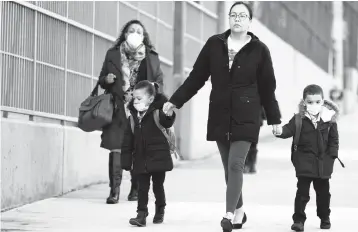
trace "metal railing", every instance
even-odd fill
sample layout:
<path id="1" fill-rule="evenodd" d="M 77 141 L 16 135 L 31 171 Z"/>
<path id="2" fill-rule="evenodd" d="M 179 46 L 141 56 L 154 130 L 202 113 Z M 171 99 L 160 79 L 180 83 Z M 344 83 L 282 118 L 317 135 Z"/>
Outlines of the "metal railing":
<path id="1" fill-rule="evenodd" d="M 17 112 L 22 110 L 29 114 L 45 114 L 54 118 L 60 117 L 73 122 L 76 118 L 78 107 L 81 101 L 85 99 L 96 83 L 106 50 L 112 45 L 120 31 L 124 18 L 120 18 L 123 9 L 130 9 L 136 13 L 135 18 L 145 17 L 151 19 L 155 24 L 153 35 L 155 39 L 155 46 L 158 47 L 159 43 L 158 35 L 161 27 L 172 32 L 174 27 L 170 23 L 159 18 L 161 7 L 169 7 L 157 2 L 152 2 L 157 7 L 154 15 L 129 2 L 71 2 L 67 1 L 61 2 L 34 2 L 14 1 L 12 2 L 1 2 L 1 12 L 2 22 L 1 29 L 0 52 L 2 69 L 1 74 L 1 101 L 2 109 L 11 110 Z M 188 7 L 193 7 L 201 12 L 201 26 L 205 16 L 217 20 L 217 15 L 201 6 L 187 1 Z M 188 33 L 184 35 L 189 39 L 195 41 L 201 45 L 204 43 L 204 34 L 202 31 L 199 38 Z M 160 56 L 161 63 L 171 70 L 172 64 L 171 57 Z M 114 16 L 108 18 L 106 13 L 109 9 L 115 12 Z M 93 12 L 86 15 L 80 7 Z M 101 18 L 103 14 L 107 16 Z M 166 74 L 171 76 L 171 72 Z"/>

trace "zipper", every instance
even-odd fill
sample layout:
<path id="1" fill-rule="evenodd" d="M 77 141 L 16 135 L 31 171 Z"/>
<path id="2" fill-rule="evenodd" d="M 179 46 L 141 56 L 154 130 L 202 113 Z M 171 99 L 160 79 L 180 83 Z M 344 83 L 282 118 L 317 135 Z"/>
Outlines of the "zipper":
<path id="1" fill-rule="evenodd" d="M 235 62 L 238 58 L 238 57 L 246 47 L 248 47 L 252 40 L 251 41 L 244 45 L 237 54 L 236 54 L 232 63 L 232 66 L 229 70 L 230 80 L 230 85 L 232 85 L 232 68 L 234 66 Z M 230 136 L 232 135 L 231 130 L 232 122 L 231 124 L 232 118 L 231 119 L 232 105 L 232 88 L 230 91 L 230 108 L 229 106 L 230 111 L 229 126 L 229 130 L 226 134 L 227 140 L 230 141 Z M 224 43 L 226 51 L 227 57 L 228 55 L 228 44 L 226 40 L 219 36 L 217 37 L 222 40 Z"/>
<path id="2" fill-rule="evenodd" d="M 142 129 L 142 125 L 141 125 L 143 118 L 142 119 L 140 122 L 138 119 L 139 123 L 138 126 L 141 134 L 143 149 L 145 155 L 146 147 L 145 141 L 144 139 Z M 147 157 L 146 154 L 144 158 L 145 172 L 149 172 L 147 170 Z"/>

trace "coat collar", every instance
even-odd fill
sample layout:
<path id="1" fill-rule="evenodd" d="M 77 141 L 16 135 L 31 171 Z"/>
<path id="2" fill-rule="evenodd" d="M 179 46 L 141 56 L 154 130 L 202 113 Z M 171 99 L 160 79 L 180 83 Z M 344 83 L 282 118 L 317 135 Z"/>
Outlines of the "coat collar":
<path id="1" fill-rule="evenodd" d="M 320 117 L 323 122 L 336 122 L 337 119 L 340 113 L 339 107 L 334 103 L 330 101 L 326 100 L 324 100 L 323 108 L 320 114 Z M 302 118 L 306 117 L 306 112 L 304 102 L 305 101 L 301 100 L 298 107 L 299 109 L 299 113 Z"/>
<path id="2" fill-rule="evenodd" d="M 227 43 L 227 40 L 231 33 L 231 30 L 230 29 L 221 34 L 218 34 L 217 37 L 222 40 L 226 43 Z M 249 30 L 247 34 L 251 36 L 252 39 L 251 39 L 250 43 L 255 41 L 259 41 L 259 38 L 251 32 Z"/>

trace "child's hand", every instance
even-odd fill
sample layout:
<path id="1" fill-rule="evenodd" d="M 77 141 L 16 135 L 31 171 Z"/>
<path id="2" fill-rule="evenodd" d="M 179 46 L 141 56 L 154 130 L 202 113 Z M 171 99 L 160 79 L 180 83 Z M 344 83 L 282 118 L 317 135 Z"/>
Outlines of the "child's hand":
<path id="1" fill-rule="evenodd" d="M 167 116 L 171 117 L 173 114 L 174 110 L 172 109 L 171 109 L 167 111 L 166 116 Z"/>
<path id="2" fill-rule="evenodd" d="M 277 125 L 276 130 L 274 130 L 272 131 L 275 136 L 278 136 L 282 135 L 283 130 L 282 127 L 282 126 Z"/>

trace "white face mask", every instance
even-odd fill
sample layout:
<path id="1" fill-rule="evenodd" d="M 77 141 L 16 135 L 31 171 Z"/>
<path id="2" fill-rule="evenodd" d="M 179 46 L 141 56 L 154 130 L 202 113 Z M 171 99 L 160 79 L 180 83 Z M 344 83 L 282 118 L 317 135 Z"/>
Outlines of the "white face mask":
<path id="1" fill-rule="evenodd" d="M 147 110 L 148 110 L 149 106 L 150 105 L 147 105 L 143 102 L 138 103 L 134 104 L 135 109 L 139 112 L 143 112 Z"/>
<path id="2" fill-rule="evenodd" d="M 314 116 L 320 113 L 322 109 L 322 104 L 308 104 L 310 105 L 306 105 L 306 109 L 307 111 L 310 115 L 314 115 Z"/>
<path id="3" fill-rule="evenodd" d="M 127 41 L 127 43 L 131 49 L 136 50 L 143 42 L 144 37 L 141 35 L 137 33 L 131 33 L 127 35 L 126 43 Z"/>

